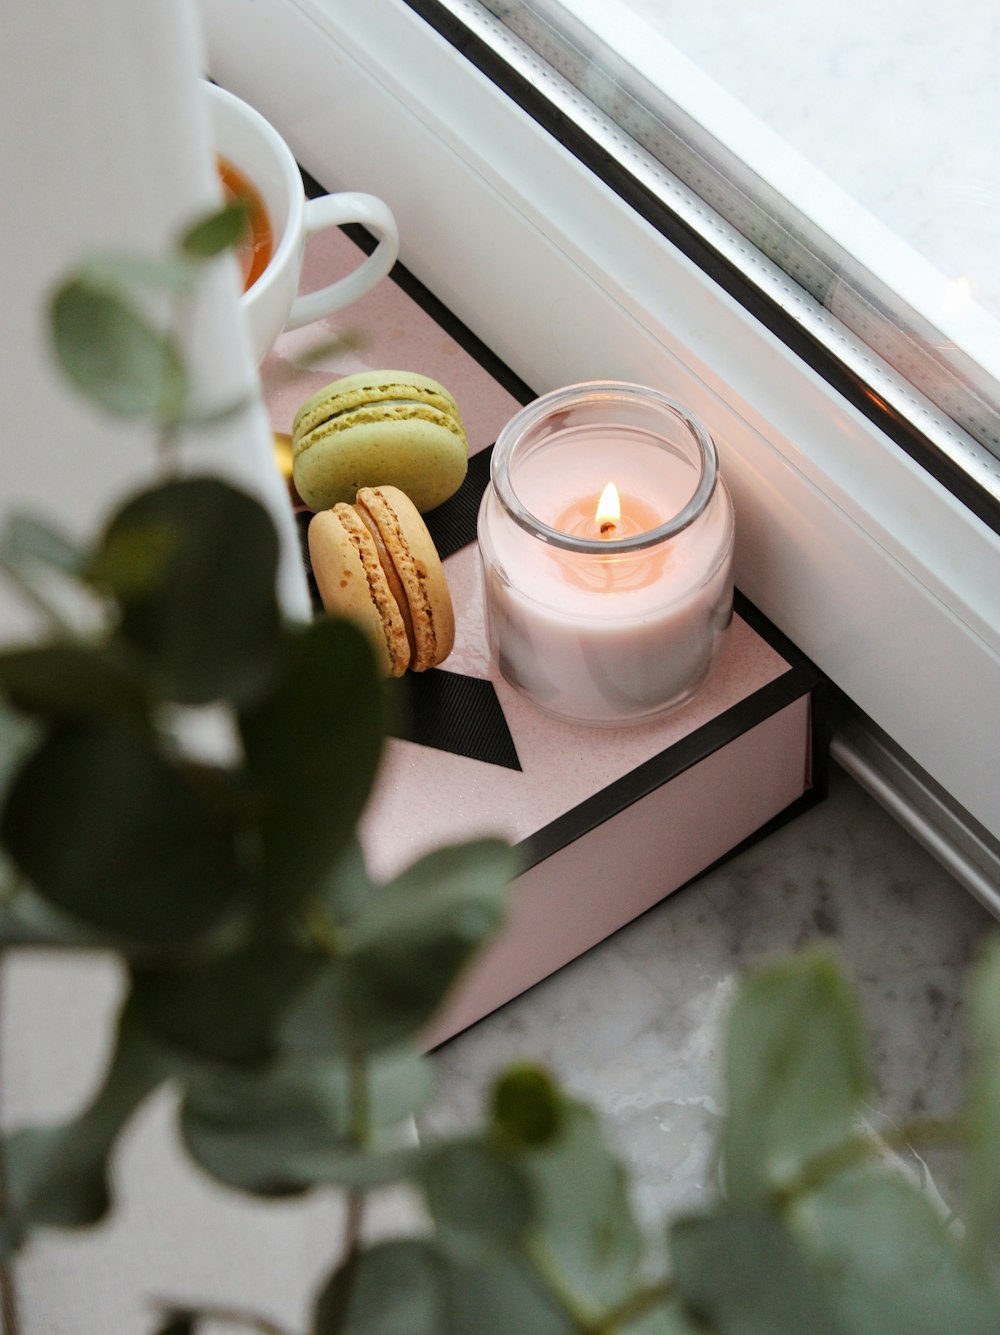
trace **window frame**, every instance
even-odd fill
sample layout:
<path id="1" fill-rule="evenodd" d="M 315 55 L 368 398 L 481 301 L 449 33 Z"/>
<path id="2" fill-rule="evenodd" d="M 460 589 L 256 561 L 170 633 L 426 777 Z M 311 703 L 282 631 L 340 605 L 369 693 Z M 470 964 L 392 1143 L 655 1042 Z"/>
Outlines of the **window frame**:
<path id="1" fill-rule="evenodd" d="M 618 378 L 658 385 L 687 403 L 714 433 L 737 512 L 736 583 L 855 702 L 992 834 L 1000 837 L 1000 785 L 986 781 L 995 770 L 992 729 L 1000 687 L 1000 538 L 704 269 L 602 180 L 402 0 L 201 0 L 210 74 L 255 105 L 284 133 L 303 166 L 329 189 L 365 189 L 386 199 L 400 222 L 402 262 L 537 392 L 585 379 Z"/>
<path id="2" fill-rule="evenodd" d="M 624 6 L 576 2 L 570 15 L 560 0 L 410 0 L 408 4 L 448 37 L 589 166 L 774 331 L 843 395 L 1000 533 L 1000 373 L 994 321 L 970 299 L 968 320 L 944 309 L 959 300 L 954 286 L 672 46 Z M 652 80 L 669 79 L 669 96 Z M 673 197 L 664 207 L 663 181 Z M 900 324 L 889 321 L 890 311 L 899 311 Z"/>

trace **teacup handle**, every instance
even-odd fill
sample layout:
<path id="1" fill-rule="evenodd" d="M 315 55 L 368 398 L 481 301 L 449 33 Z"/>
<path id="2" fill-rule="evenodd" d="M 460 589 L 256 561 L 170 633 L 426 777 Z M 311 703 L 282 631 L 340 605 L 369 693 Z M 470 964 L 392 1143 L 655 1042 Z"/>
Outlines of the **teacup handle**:
<path id="1" fill-rule="evenodd" d="M 397 225 L 389 207 L 375 196 L 363 193 L 344 192 L 306 200 L 304 233 L 307 238 L 328 227 L 349 223 L 359 223 L 371 229 L 379 238 L 377 247 L 360 266 L 344 277 L 316 291 L 295 298 L 285 329 L 294 329 L 313 322 L 359 299 L 390 271 L 398 255 L 399 241 Z"/>

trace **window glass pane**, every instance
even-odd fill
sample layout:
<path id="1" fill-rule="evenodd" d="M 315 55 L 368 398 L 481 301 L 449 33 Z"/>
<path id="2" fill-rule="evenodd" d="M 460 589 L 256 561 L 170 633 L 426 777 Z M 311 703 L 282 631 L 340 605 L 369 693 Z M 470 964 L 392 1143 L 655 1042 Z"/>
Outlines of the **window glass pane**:
<path id="1" fill-rule="evenodd" d="M 795 0 L 699 0 L 699 4 L 640 0 L 488 0 L 487 9 L 734 227 L 812 297 L 821 314 L 844 326 L 875 352 L 873 391 L 882 392 L 874 372 L 882 363 L 962 432 L 944 434 L 989 453 L 977 479 L 1000 496 L 995 456 L 1000 456 L 1000 99 L 1000 7 L 992 0 L 959 0 L 947 7 L 929 0 L 839 0 L 822 7 Z"/>

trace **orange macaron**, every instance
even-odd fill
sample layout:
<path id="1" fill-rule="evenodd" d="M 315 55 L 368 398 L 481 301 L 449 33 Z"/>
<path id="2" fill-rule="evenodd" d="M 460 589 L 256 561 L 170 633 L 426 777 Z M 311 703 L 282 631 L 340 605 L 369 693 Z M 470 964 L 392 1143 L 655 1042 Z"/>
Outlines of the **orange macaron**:
<path id="1" fill-rule="evenodd" d="M 309 557 L 325 611 L 352 619 L 366 631 L 375 649 L 380 668 L 387 675 L 399 677 L 408 669 L 420 672 L 440 664 L 453 649 L 455 633 L 454 612 L 440 557 L 419 511 L 404 492 L 389 485 L 359 489 L 354 504 L 341 503 L 315 514 L 308 527 Z"/>

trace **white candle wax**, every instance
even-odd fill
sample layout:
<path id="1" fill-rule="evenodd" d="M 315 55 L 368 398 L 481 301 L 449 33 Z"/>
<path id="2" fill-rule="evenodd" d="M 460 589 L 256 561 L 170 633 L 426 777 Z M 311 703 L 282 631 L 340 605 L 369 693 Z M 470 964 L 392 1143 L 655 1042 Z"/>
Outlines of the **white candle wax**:
<path id="1" fill-rule="evenodd" d="M 511 472 L 511 483 L 524 508 L 545 525 L 583 537 L 599 538 L 600 526 L 592 517 L 605 483 L 613 480 L 622 496 L 622 522 L 607 534 L 606 554 L 580 553 L 550 545 L 510 520 L 491 488 L 486 494 L 480 519 L 487 629 L 493 655 L 502 675 L 546 711 L 563 718 L 605 725 L 636 721 L 662 713 L 692 695 L 706 675 L 719 640 L 731 617 L 732 511 L 721 480 L 706 508 L 686 529 L 648 548 L 624 553 L 614 551 L 615 539 L 655 528 L 677 515 L 693 496 L 701 474 L 695 461 L 652 443 L 640 433 L 593 427 L 563 433 L 559 441 L 528 454 Z"/>

